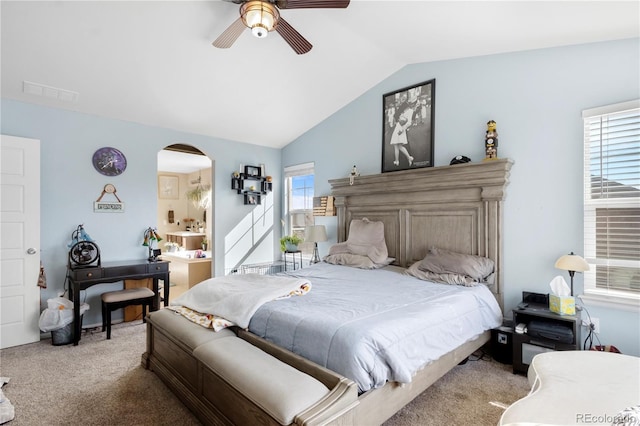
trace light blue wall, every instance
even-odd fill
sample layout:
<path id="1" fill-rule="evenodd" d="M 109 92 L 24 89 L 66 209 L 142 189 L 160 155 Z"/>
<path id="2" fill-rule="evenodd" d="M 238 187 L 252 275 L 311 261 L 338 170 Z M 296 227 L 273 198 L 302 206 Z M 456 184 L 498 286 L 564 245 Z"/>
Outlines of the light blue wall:
<path id="1" fill-rule="evenodd" d="M 148 255 L 146 247 L 141 246 L 144 229 L 157 224 L 157 152 L 168 145 L 178 143 L 193 145 L 208 155 L 213 160 L 214 204 L 214 243 L 215 275 L 224 275 L 226 267 L 223 253 L 227 252 L 232 244 L 248 232 L 253 221 L 244 219 L 264 210 L 265 206 L 244 206 L 242 197 L 230 189 L 231 174 L 242 164 L 265 164 L 267 173 L 274 177 L 274 195 L 280 200 L 281 176 L 280 150 L 125 122 L 3 99 L 1 114 L 1 133 L 41 140 L 41 256 L 47 275 L 48 288 L 42 291 L 42 301 L 45 307 L 47 299 L 57 295 L 64 288 L 67 257 L 67 243 L 78 224 L 84 224 L 85 229 L 100 247 L 102 262 L 130 259 L 145 259 Z M 119 148 L 127 156 L 128 165 L 125 173 L 116 177 L 107 177 L 97 173 L 90 161 L 95 150 L 104 146 Z M 273 223 L 266 224 L 265 240 L 250 260 L 256 262 L 273 260 L 279 255 L 280 203 L 276 202 L 274 214 L 269 215 Z M 105 183 L 115 184 L 118 196 L 125 204 L 125 213 L 93 213 L 93 202 L 100 196 Z M 84 325 L 101 322 L 99 294 L 105 291 L 122 288 L 117 284 L 93 286 L 87 292 L 87 300 L 92 308 L 85 314 Z M 239 223 L 248 224 L 242 230 L 235 229 Z"/>
<path id="2" fill-rule="evenodd" d="M 69 234 L 82 222 L 100 246 L 104 261 L 146 257 L 146 249 L 140 246 L 142 231 L 156 221 L 156 153 L 165 146 L 174 143 L 190 143 L 205 152 L 214 162 L 215 275 L 224 274 L 224 255 L 230 244 L 226 237 L 253 212 L 251 207 L 242 205 L 242 198 L 230 190 L 229 176 L 241 164 L 266 164 L 267 172 L 274 177 L 275 210 L 272 216 L 274 232 L 266 238 L 273 242 L 271 250 L 258 249 L 261 257 L 271 253 L 278 256 L 281 203 L 281 167 L 313 161 L 315 165 L 317 195 L 330 194 L 329 179 L 347 176 L 354 163 L 363 175 L 379 173 L 381 164 L 382 94 L 432 78 L 436 78 L 435 165 L 446 165 L 456 154 L 464 154 L 476 161 L 483 159 L 485 122 L 496 119 L 500 138 L 499 155 L 515 160 L 505 203 L 505 304 L 508 312 L 518 302 L 522 290 L 547 292 L 550 280 L 562 272 L 552 267 L 557 257 L 572 250 L 582 253 L 582 109 L 640 98 L 640 42 L 629 40 L 412 65 L 396 73 L 280 151 L 257 146 L 103 118 L 3 99 L 1 106 L 1 133 L 41 140 L 42 165 L 41 176 L 41 248 L 49 285 L 42 293 L 43 302 L 63 289 Z M 615 345 L 625 353 L 640 355 L 640 318 L 638 313 L 586 305 L 592 316 L 600 318 L 602 343 Z M 112 146 L 124 151 L 130 165 L 122 175 L 111 179 L 96 173 L 91 164 L 92 153 L 101 146 Z M 114 183 L 127 211 L 122 214 L 93 213 L 92 205 L 106 183 Z M 91 310 L 85 317 L 85 325 L 101 321 L 96 296 L 106 288 L 88 291 Z M 335 242 L 335 218 L 317 218 L 328 227 L 329 242 L 319 244 L 321 253 L 326 253 L 331 242 Z M 582 275 L 575 276 L 578 294 L 582 288 Z"/>
<path id="3" fill-rule="evenodd" d="M 447 165 L 455 155 L 464 154 L 479 162 L 484 156 L 484 135 L 488 119 L 496 119 L 499 136 L 499 156 L 514 159 L 514 164 L 504 206 L 504 259 L 505 307 L 507 316 L 520 298 L 523 290 L 547 293 L 551 279 L 564 272 L 554 268 L 554 262 L 560 255 L 573 251 L 583 253 L 582 182 L 582 110 L 594 107 L 640 98 L 640 44 L 638 39 L 627 40 L 419 64 L 405 67 L 284 148 L 282 154 L 282 166 L 315 161 L 317 195 L 330 194 L 329 179 L 347 176 L 354 163 L 363 175 L 381 173 L 382 94 L 435 78 L 435 166 Z M 587 305 L 590 315 L 600 319 L 602 344 L 615 344 L 623 353 L 640 355 L 640 318 L 637 312 Z M 331 238 L 335 243 L 335 220 L 323 218 Z M 576 274 L 576 293 L 582 293 L 582 275 Z M 325 254 L 332 241 L 320 245 L 321 252 Z"/>

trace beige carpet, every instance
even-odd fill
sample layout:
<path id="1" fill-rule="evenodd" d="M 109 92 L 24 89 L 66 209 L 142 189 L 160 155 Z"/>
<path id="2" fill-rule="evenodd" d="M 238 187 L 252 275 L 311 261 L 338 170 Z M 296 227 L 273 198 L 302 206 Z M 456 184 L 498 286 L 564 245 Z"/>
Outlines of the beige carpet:
<path id="1" fill-rule="evenodd" d="M 84 333 L 80 345 L 53 346 L 49 340 L 0 351 L 0 375 L 11 379 L 3 388 L 4 393 L 15 407 L 15 419 L 8 426 L 29 425 L 200 425 L 197 420 L 153 373 L 142 368 L 140 364 L 141 355 L 145 349 L 145 325 L 138 321 L 114 326 L 111 340 L 107 341 L 103 332 Z M 511 374 L 511 367 L 493 361 L 486 356 L 482 359 L 456 367 L 406 407 L 386 422 L 384 426 L 433 425 L 496 425 L 503 409 L 489 404 L 493 401 L 508 404 L 527 394 L 528 388 L 526 377 Z"/>
<path id="2" fill-rule="evenodd" d="M 480 425 L 493 426 L 497 425 L 503 410 L 500 406 L 504 407 L 527 395 L 530 389 L 526 376 L 512 374 L 512 365 L 505 365 L 492 360 L 489 355 L 484 355 L 481 359 L 470 361 L 463 365 L 458 365 L 386 422 L 384 426 L 407 426 Z"/>

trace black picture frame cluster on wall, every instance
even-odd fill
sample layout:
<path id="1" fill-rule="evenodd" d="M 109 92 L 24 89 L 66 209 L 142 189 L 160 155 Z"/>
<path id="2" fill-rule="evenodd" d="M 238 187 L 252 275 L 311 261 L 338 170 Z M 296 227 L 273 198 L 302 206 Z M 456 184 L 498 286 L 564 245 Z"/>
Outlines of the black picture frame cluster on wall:
<path id="1" fill-rule="evenodd" d="M 382 172 L 388 172 L 433 166 L 434 146 L 435 78 L 427 81 L 384 94 L 382 98 L 383 103 L 382 138 Z"/>
<path id="2" fill-rule="evenodd" d="M 258 205 L 262 203 L 262 196 L 272 191 L 273 188 L 270 176 L 262 176 L 262 171 L 260 167 L 250 166 L 246 165 L 241 173 L 234 173 L 231 180 L 231 189 L 236 190 L 238 194 L 242 194 L 244 197 L 244 205 Z"/>

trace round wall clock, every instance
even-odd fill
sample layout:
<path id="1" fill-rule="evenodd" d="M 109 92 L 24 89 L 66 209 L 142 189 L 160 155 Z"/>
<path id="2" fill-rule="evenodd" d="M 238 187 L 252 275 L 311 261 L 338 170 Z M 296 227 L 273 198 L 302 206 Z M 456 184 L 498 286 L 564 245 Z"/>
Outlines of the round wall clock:
<path id="1" fill-rule="evenodd" d="M 127 164 L 126 158 L 122 152 L 117 149 L 110 147 L 104 147 L 95 151 L 92 161 L 95 168 L 101 174 L 108 176 L 115 176 L 119 175 L 125 171 Z"/>

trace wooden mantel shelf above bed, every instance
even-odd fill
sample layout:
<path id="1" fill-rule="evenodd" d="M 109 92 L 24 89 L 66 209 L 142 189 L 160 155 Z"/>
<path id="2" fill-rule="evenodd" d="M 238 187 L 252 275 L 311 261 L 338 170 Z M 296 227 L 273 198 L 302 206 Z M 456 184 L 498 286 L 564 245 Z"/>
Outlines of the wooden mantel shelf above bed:
<path id="1" fill-rule="evenodd" d="M 437 247 L 458 252 L 488 257 L 495 262 L 495 283 L 492 290 L 502 309 L 502 245 L 503 231 L 502 206 L 513 161 L 509 159 L 498 159 L 490 161 L 410 170 L 356 177 L 352 186 L 349 178 L 329 180 L 338 214 L 338 242 L 347 240 L 350 220 L 366 217 L 371 220 L 382 221 L 385 227 L 385 238 L 390 258 L 394 257 L 400 266 L 408 266 L 415 261 L 423 259 L 430 247 Z"/>
<path id="2" fill-rule="evenodd" d="M 444 191 L 453 189 L 458 190 L 466 188 L 482 189 L 482 199 L 504 199 L 504 190 L 508 183 L 509 173 L 514 161 L 508 159 L 498 159 L 490 161 L 425 168 L 356 177 L 352 186 L 349 178 L 343 178 L 329 180 L 333 196 L 347 196 L 355 194 L 361 195 L 394 192 L 400 193 L 420 191 Z"/>

